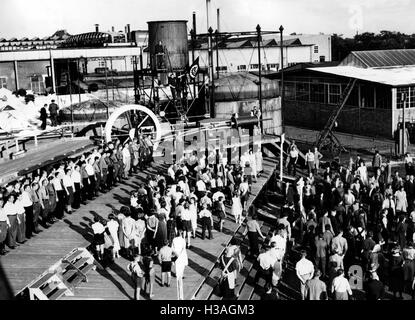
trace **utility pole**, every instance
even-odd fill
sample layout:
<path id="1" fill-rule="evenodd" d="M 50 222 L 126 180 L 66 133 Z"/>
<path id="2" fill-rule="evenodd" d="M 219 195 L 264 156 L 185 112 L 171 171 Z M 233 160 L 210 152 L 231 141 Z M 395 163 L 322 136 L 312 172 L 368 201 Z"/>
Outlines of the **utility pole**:
<path id="1" fill-rule="evenodd" d="M 108 83 L 107 65 L 107 61 L 105 58 L 104 62 L 105 60 L 105 81 L 106 79 L 105 83 L 106 91 L 107 104 L 106 108 L 107 106 L 107 120 L 109 117 L 109 100 Z"/>
<path id="2" fill-rule="evenodd" d="M 285 134 L 284 133 L 281 135 L 280 148 L 280 179 L 281 183 L 283 180 L 283 150 L 285 138 Z"/>
<path id="3" fill-rule="evenodd" d="M 216 30 L 215 34 L 215 38 L 216 54 L 216 67 L 217 79 L 219 79 L 219 56 L 218 39 L 219 35 L 218 34 L 218 30 Z"/>
<path id="4" fill-rule="evenodd" d="M 210 0 L 206 0 L 206 8 L 207 24 L 207 28 L 209 31 L 210 25 L 209 21 L 210 7 Z"/>
<path id="5" fill-rule="evenodd" d="M 261 53 L 261 28 L 259 24 L 258 24 L 256 28 L 257 32 L 258 53 L 258 60 L 259 72 L 258 74 L 259 78 L 258 82 L 259 90 L 259 106 L 260 116 L 259 123 L 261 131 L 261 134 L 263 134 L 263 126 L 262 119 L 263 115 L 262 104 L 262 72 Z"/>
<path id="6" fill-rule="evenodd" d="M 406 151 L 405 139 L 406 135 L 406 130 L 405 115 L 405 111 L 407 98 L 407 94 L 406 93 L 402 93 L 401 96 L 402 102 L 403 100 L 402 117 L 402 155 L 405 155 Z"/>
<path id="7" fill-rule="evenodd" d="M 68 74 L 67 79 L 70 97 L 71 109 L 71 122 L 72 126 L 71 128 L 73 134 L 74 129 L 73 125 L 74 121 L 73 107 L 72 96 L 71 79 L 70 72 L 70 62 L 68 58 L 67 63 L 67 70 Z"/>
<path id="8" fill-rule="evenodd" d="M 208 43 L 208 51 L 209 71 L 209 81 L 210 107 L 210 111 L 211 119 L 215 117 L 215 110 L 214 84 L 214 74 L 212 45 L 212 36 L 213 30 L 211 26 L 208 31 L 209 32 Z"/>
<path id="9" fill-rule="evenodd" d="M 284 124 L 283 120 L 284 104 L 285 95 L 284 80 L 284 64 L 283 66 L 284 60 L 284 55 L 283 48 L 284 50 L 283 41 L 283 33 L 284 29 L 282 25 L 281 25 L 279 29 L 280 33 L 280 48 L 281 64 L 280 68 L 281 76 L 280 88 L 281 96 L 281 118 L 282 132 L 284 132 Z"/>
<path id="10" fill-rule="evenodd" d="M 197 13 L 193 12 L 193 28 L 191 32 L 192 48 L 192 64 L 195 60 L 195 56 L 196 38 L 196 14 Z M 192 82 L 193 82 L 193 96 L 195 100 L 197 98 L 196 79 L 196 78 L 194 78 Z"/>

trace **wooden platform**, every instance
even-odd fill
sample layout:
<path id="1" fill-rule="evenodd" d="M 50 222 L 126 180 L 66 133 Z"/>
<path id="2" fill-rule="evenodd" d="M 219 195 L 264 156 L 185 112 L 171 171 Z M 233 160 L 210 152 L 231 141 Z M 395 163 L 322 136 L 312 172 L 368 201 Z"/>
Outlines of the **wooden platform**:
<path id="1" fill-rule="evenodd" d="M 92 239 L 92 233 L 90 227 L 94 214 L 98 214 L 106 218 L 111 211 L 112 206 L 118 209 L 128 198 L 128 193 L 137 186 L 149 172 L 143 172 L 79 209 L 74 214 L 66 216 L 64 220 L 60 221 L 5 256 L 1 260 L 2 265 L 14 291 L 18 291 L 46 270 L 75 247 L 85 247 L 89 245 Z M 184 294 L 186 300 L 191 299 L 203 284 L 208 274 L 214 269 L 216 261 L 238 228 L 236 224 L 228 219 L 225 223 L 223 233 L 213 232 L 214 240 L 192 239 L 192 248 L 188 250 L 189 266 L 185 269 Z M 98 269 L 88 274 L 88 283 L 84 283 L 75 289 L 75 297 L 66 297 L 62 299 L 69 300 L 78 299 L 82 300 L 91 299 L 131 299 L 133 295 L 133 289 L 129 273 L 126 269 L 128 261 L 121 257 L 112 265 L 105 269 Z M 168 300 L 177 298 L 175 278 L 172 279 L 172 284 L 170 288 L 160 286 L 160 266 L 155 264 L 156 272 L 156 281 L 154 289 L 155 299 Z M 257 183 L 253 185 L 250 203 L 256 197 L 271 175 L 275 166 L 275 161 L 268 159 L 264 159 L 264 173 Z M 163 168 L 157 166 L 149 171 L 154 172 Z"/>
<path id="2" fill-rule="evenodd" d="M 13 160 L 2 160 L 0 163 L 0 185 L 8 182 L 19 176 L 19 173 L 23 173 L 26 171 L 35 169 L 40 166 L 46 165 L 48 164 L 81 152 L 85 152 L 91 150 L 93 146 L 93 142 L 88 138 L 61 138 L 63 139 L 45 140 L 39 141 L 39 145 L 30 149 L 20 158 Z"/>

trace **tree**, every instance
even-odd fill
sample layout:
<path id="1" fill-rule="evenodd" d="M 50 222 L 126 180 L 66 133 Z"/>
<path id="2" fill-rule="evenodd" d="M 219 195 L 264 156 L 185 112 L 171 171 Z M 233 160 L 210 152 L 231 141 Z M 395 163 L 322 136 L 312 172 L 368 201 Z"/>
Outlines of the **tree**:
<path id="1" fill-rule="evenodd" d="M 367 32 L 355 35 L 353 38 L 343 38 L 343 35 L 332 34 L 332 52 L 333 60 L 341 61 L 352 51 L 375 50 L 405 49 L 411 49 L 415 48 L 415 34 L 409 35 L 395 31 L 382 30 L 378 34 Z"/>

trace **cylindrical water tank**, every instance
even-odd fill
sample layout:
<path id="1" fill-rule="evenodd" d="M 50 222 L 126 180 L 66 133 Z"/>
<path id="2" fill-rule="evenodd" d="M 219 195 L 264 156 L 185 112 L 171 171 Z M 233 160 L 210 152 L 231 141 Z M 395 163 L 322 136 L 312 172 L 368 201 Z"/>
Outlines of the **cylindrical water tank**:
<path id="1" fill-rule="evenodd" d="M 160 72 L 164 69 L 166 73 L 174 71 L 183 71 L 189 63 L 188 40 L 187 21 L 183 20 L 177 20 L 173 21 L 148 21 L 150 64 L 152 70 Z"/>

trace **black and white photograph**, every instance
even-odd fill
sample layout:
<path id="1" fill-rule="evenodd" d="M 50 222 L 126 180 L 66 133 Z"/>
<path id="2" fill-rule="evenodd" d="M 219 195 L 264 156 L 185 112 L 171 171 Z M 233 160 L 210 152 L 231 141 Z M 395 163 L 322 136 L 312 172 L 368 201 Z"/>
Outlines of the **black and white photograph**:
<path id="1" fill-rule="evenodd" d="M 415 18 L 415 1 L 405 0 L 174 0 L 1 0 L 0 13 L 0 300 L 28 301 L 33 300 L 140 300 L 139 305 L 151 305 L 156 317 L 247 316 L 267 312 L 260 304 L 280 306 L 296 300 L 295 308 L 306 300 L 347 301 L 415 300 Z"/>

